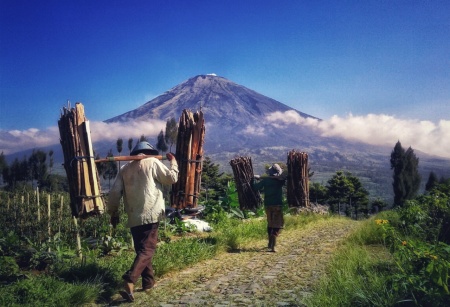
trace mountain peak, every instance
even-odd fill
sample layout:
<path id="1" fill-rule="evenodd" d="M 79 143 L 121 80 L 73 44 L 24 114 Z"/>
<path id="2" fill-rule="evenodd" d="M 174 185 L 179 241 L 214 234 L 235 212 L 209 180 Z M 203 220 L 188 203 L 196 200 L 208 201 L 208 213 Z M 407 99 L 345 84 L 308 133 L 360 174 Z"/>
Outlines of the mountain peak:
<path id="1" fill-rule="evenodd" d="M 297 112 L 304 117 L 312 117 L 309 115 L 298 111 L 284 104 L 231 81 L 215 74 L 203 74 L 192 77 L 155 98 L 138 108 L 108 120 L 105 122 L 121 122 L 129 120 L 140 120 L 159 119 L 166 120 L 169 118 L 178 118 L 184 109 L 188 109 L 196 111 L 201 109 L 205 115 L 206 123 L 231 126 L 240 127 L 257 122 L 263 122 L 268 114 L 277 111 L 284 112 L 290 110 Z"/>

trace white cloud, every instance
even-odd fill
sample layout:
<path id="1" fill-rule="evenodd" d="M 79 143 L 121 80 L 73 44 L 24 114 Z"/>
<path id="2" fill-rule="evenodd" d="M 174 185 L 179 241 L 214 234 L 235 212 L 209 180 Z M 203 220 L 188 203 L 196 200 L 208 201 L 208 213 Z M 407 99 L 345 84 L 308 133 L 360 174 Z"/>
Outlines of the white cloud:
<path id="1" fill-rule="evenodd" d="M 156 137 L 160 132 L 160 131 L 165 129 L 166 122 L 161 120 L 153 120 L 151 121 L 132 121 L 119 123 L 115 123 L 93 122 L 90 124 L 91 128 L 91 136 L 93 142 L 109 140 L 115 141 L 120 137 L 127 141 L 129 137 L 135 138 L 139 138 L 142 134 L 150 138 L 154 136 Z"/>
<path id="2" fill-rule="evenodd" d="M 12 130 L 8 131 L 4 130 L 0 130 L 0 152 L 3 152 L 5 155 L 24 150 L 32 148 L 36 148 L 50 145 L 59 143 L 59 132 L 58 127 L 54 126 L 41 130 L 35 128 L 31 128 L 24 130 Z"/>
<path id="3" fill-rule="evenodd" d="M 244 130 L 243 133 L 253 135 L 260 135 L 260 136 L 264 135 L 265 129 L 262 127 L 260 127 L 248 125 Z"/>
<path id="4" fill-rule="evenodd" d="M 399 119 L 389 115 L 379 114 L 370 114 L 363 116 L 354 116 L 350 114 L 346 117 L 333 116 L 327 120 L 320 120 L 309 118 L 304 118 L 294 111 L 274 112 L 266 118 L 272 125 L 281 126 L 289 124 L 305 125 L 320 132 L 321 136 L 334 137 L 341 137 L 346 139 L 359 141 L 374 145 L 383 145 L 392 146 L 399 140 L 405 148 L 410 146 L 414 149 L 439 156 L 450 158 L 450 120 L 441 120 L 437 123 L 429 121 Z M 138 138 L 143 134 L 148 138 L 156 137 L 165 126 L 165 121 L 159 120 L 154 120 L 143 122 L 134 121 L 121 123 L 90 122 L 91 130 L 91 135 L 93 142 L 102 141 L 114 141 L 120 137 L 126 140 L 131 137 Z M 38 148 L 59 143 L 59 130 L 56 125 L 42 130 L 34 128 L 23 130 L 0 130 L 0 153 L 9 154 L 31 148 Z M 256 135 L 264 134 L 264 127 L 246 126 L 245 133 Z"/>
<path id="5" fill-rule="evenodd" d="M 165 128 L 166 122 L 161 120 L 153 120 L 150 122 L 143 122 L 135 121 L 119 123 L 90 122 L 91 136 L 93 142 L 102 141 L 115 141 L 120 137 L 127 141 L 129 137 L 138 138 L 142 135 L 151 138 L 157 136 L 161 130 Z M 3 152 L 5 155 L 32 148 L 38 148 L 58 144 L 60 139 L 59 129 L 56 125 L 42 130 L 34 128 L 23 130 L 0 130 L 0 152 Z"/>
<path id="6" fill-rule="evenodd" d="M 394 145 L 399 140 L 405 148 L 410 146 L 415 149 L 434 155 L 450 158 L 450 124 L 450 120 L 440 120 L 437 124 L 430 121 L 411 120 L 399 119 L 389 115 L 379 114 L 370 114 L 363 116 L 354 116 L 351 114 L 344 118 L 336 115 L 327 120 L 320 120 L 308 118 L 304 118 L 294 111 L 288 111 L 286 112 L 275 112 L 267 116 L 267 120 L 276 126 L 281 126 L 290 124 L 305 125 L 315 129 L 320 132 L 322 136 L 331 137 L 341 137 L 346 139 L 359 141 L 374 145 Z"/>

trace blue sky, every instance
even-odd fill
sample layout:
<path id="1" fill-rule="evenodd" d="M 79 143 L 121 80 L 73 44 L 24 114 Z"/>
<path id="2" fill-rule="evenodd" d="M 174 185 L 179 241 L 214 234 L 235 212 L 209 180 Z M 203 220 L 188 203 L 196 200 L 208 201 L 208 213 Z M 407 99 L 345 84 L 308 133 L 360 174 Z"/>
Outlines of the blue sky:
<path id="1" fill-rule="evenodd" d="M 338 118 L 344 121 L 355 118 L 368 119 L 368 115 L 385 116 L 405 123 L 434 125 L 433 133 L 445 133 L 450 116 L 450 1 L 273 1 L 166 1 L 38 1 L 0 0 L 0 149 L 11 153 L 11 139 L 27 132 L 46 131 L 57 125 L 60 110 L 68 101 L 84 103 L 88 120 L 101 121 L 133 109 L 195 75 L 214 73 L 286 104 L 301 111 L 325 120 Z"/>

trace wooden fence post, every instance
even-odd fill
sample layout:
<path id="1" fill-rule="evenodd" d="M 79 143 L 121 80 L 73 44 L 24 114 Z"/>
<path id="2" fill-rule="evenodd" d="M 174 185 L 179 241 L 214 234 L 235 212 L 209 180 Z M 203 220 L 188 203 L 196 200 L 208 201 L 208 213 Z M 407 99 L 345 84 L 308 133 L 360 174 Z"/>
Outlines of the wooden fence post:
<path id="1" fill-rule="evenodd" d="M 77 254 L 81 260 L 82 259 L 83 259 L 82 251 L 81 246 L 81 240 L 79 232 L 78 224 L 77 219 L 74 215 L 73 218 L 73 219 L 76 231 L 76 235 L 77 249 Z"/>
<path id="2" fill-rule="evenodd" d="M 50 244 L 51 240 L 51 196 L 49 193 L 47 196 L 47 207 L 48 213 L 47 211 L 48 223 L 48 241 Z M 50 245 L 48 248 L 49 253 L 51 250 Z"/>
<path id="3" fill-rule="evenodd" d="M 39 193 L 39 189 L 37 186 L 36 190 L 37 200 L 37 215 L 38 221 L 39 223 L 41 219 L 40 210 L 40 202 Z"/>

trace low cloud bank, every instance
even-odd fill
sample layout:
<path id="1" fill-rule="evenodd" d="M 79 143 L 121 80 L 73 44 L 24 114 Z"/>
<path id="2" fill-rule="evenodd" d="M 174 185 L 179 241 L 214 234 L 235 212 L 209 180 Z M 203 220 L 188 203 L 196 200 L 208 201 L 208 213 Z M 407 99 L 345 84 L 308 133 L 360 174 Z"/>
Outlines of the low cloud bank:
<path id="1" fill-rule="evenodd" d="M 165 129 L 166 122 L 161 120 L 153 120 L 150 122 L 137 122 L 135 121 L 119 123 L 90 122 L 91 132 L 91 137 L 93 142 L 102 141 L 115 141 L 119 138 L 123 138 L 125 144 L 129 138 L 138 139 L 142 134 L 151 139 L 155 139 L 162 129 Z M 23 130 L 0 130 L 0 153 L 2 152 L 6 155 L 32 148 L 39 148 L 51 145 L 58 144 L 60 138 L 58 126 L 53 126 L 42 130 L 34 128 Z"/>
<path id="2" fill-rule="evenodd" d="M 327 120 L 320 120 L 309 118 L 304 118 L 294 111 L 274 112 L 267 117 L 268 122 L 277 127 L 282 127 L 289 124 L 304 125 L 316 130 L 324 137 L 339 137 L 350 140 L 355 140 L 374 145 L 385 145 L 393 147 L 399 139 L 404 148 L 410 147 L 429 154 L 450 158 L 450 120 L 441 120 L 437 123 L 426 121 L 398 119 L 393 116 L 370 114 L 363 116 L 355 116 L 351 114 L 346 117 L 334 116 Z M 130 137 L 138 139 L 142 134 L 156 142 L 156 138 L 160 131 L 165 128 L 166 122 L 161 120 L 153 120 L 149 122 L 133 122 L 116 123 L 90 122 L 91 128 L 91 135 L 93 142 L 102 141 L 115 141 L 120 137 L 124 139 L 125 144 Z M 6 155 L 32 148 L 39 148 L 60 143 L 58 126 L 54 126 L 42 130 L 33 128 L 25 130 L 0 130 L 0 151 Z M 249 134 L 260 135 L 264 134 L 264 129 L 260 127 L 249 127 L 244 131 Z"/>
<path id="3" fill-rule="evenodd" d="M 316 119 L 301 117 L 296 111 L 288 111 L 284 112 L 275 112 L 266 117 L 272 125 L 280 127 L 290 124 L 304 125 L 316 130 L 324 137 L 339 137 L 350 140 L 360 141 L 368 144 L 377 145 L 385 145 L 394 147 L 395 143 L 399 140 L 404 148 L 411 146 L 414 149 L 433 155 L 450 158 L 450 120 L 440 120 L 437 124 L 429 121 L 399 119 L 389 115 L 379 114 L 370 114 L 363 116 L 354 116 L 350 114 L 346 117 L 332 116 L 330 119 L 321 121 Z"/>

